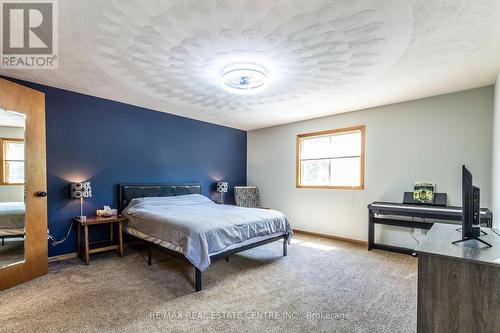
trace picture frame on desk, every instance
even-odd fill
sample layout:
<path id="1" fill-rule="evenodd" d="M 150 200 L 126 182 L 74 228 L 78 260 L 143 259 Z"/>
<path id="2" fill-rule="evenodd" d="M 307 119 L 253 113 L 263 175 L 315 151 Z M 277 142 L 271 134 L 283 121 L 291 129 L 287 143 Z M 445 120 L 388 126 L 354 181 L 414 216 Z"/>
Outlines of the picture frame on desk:
<path id="1" fill-rule="evenodd" d="M 414 199 L 414 192 L 404 192 L 403 204 L 423 205 L 436 206 L 446 206 L 447 204 L 447 194 L 445 193 L 434 193 L 433 196 L 432 202 L 428 203 L 427 203 L 420 201 Z"/>

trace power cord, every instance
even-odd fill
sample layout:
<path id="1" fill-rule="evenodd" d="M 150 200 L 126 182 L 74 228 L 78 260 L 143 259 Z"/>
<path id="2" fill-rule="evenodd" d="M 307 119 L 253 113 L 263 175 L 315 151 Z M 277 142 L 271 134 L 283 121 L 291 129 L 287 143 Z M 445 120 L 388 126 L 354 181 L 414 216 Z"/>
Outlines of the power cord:
<path id="1" fill-rule="evenodd" d="M 48 237 L 51 241 L 52 239 L 52 246 L 56 246 L 66 241 L 68 238 L 70 234 L 71 230 L 73 226 L 73 222 L 72 222 L 67 232 L 65 237 L 60 240 L 58 240 L 54 239 L 52 235 L 50 233 L 48 229 L 47 231 Z"/>
<path id="2" fill-rule="evenodd" d="M 415 240 L 417 243 L 417 247 L 419 244 L 419 240 L 414 237 L 414 229 L 416 228 L 412 228 L 410 232 L 410 234 L 413 240 Z"/>
<path id="3" fill-rule="evenodd" d="M 417 243 L 417 247 L 419 244 L 419 240 L 414 237 L 414 232 L 415 228 L 411 228 L 410 234 L 412 239 L 416 241 Z M 414 218 L 412 215 L 411 219 L 412 217 L 412 222 L 414 222 Z"/>
<path id="4" fill-rule="evenodd" d="M 492 228 L 488 228 L 497 235 L 500 236 L 500 234 Z"/>

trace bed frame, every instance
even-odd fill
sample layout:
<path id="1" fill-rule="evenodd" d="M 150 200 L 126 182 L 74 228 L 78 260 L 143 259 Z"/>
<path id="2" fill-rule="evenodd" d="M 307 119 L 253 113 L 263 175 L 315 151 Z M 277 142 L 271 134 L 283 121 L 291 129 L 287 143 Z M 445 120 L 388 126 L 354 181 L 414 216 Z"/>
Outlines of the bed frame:
<path id="1" fill-rule="evenodd" d="M 121 213 L 132 199 L 144 197 L 160 197 L 193 194 L 201 194 L 201 184 L 197 183 L 189 184 L 176 184 L 172 185 L 168 184 L 119 184 L 119 212 Z M 210 256 L 211 262 L 221 259 L 229 260 L 229 256 L 256 247 L 279 240 L 283 240 L 283 256 L 287 256 L 287 241 L 290 236 L 286 233 L 284 234 L 223 252 Z M 148 265 L 152 265 L 152 248 L 156 248 L 173 256 L 187 262 L 192 265 L 189 261 L 183 254 L 150 242 L 144 240 L 148 245 Z M 202 290 L 202 274 L 200 270 L 193 265 L 195 272 L 195 288 L 197 292 Z"/>
<path id="2" fill-rule="evenodd" d="M 17 229 L 0 229 L 0 232 L 1 246 L 4 246 L 5 242 L 5 239 L 22 238 L 23 238 L 24 241 L 25 236 L 24 229 L 19 228 Z"/>

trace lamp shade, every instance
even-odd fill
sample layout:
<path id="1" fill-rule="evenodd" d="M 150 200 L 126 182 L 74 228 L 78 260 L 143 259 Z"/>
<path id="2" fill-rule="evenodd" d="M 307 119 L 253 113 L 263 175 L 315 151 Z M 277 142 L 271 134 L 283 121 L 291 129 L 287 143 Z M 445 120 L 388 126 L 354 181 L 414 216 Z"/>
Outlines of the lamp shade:
<path id="1" fill-rule="evenodd" d="M 87 182 L 78 182 L 70 183 L 70 197 L 73 199 L 87 198 L 92 197 L 91 190 L 91 185 L 89 181 L 85 181 Z"/>
<path id="2" fill-rule="evenodd" d="M 226 182 L 217 182 L 217 192 L 221 193 L 225 193 L 228 192 L 228 183 Z"/>

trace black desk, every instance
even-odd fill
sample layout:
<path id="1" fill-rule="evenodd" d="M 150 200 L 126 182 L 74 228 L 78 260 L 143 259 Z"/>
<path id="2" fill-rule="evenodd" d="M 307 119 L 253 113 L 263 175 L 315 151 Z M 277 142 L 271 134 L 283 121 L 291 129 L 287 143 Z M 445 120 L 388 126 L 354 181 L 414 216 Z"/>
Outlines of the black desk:
<path id="1" fill-rule="evenodd" d="M 375 249 L 379 249 L 408 254 L 412 254 L 415 250 L 407 248 L 381 244 L 374 241 L 375 224 L 379 224 L 422 229 L 428 230 L 433 226 L 434 222 L 417 220 L 418 221 L 398 219 L 398 217 L 409 217 L 423 219 L 441 220 L 445 223 L 459 225 L 462 218 L 462 211 L 461 207 L 445 206 L 437 206 L 415 205 L 386 202 L 374 202 L 368 205 L 369 214 L 368 237 L 368 250 Z M 491 228 L 492 225 L 492 214 L 489 209 L 481 208 L 480 215 L 481 224 Z"/>

